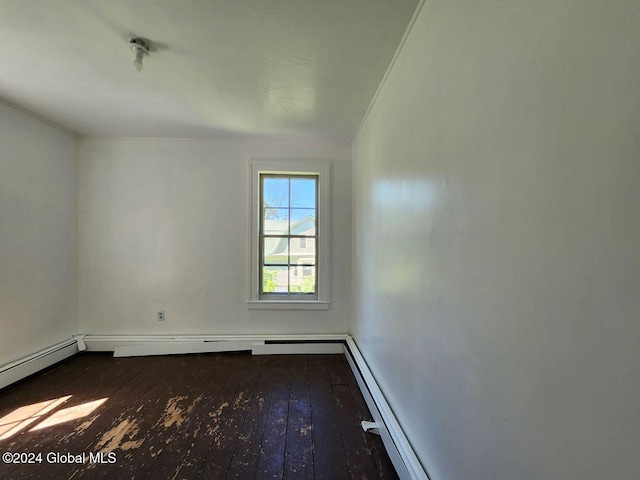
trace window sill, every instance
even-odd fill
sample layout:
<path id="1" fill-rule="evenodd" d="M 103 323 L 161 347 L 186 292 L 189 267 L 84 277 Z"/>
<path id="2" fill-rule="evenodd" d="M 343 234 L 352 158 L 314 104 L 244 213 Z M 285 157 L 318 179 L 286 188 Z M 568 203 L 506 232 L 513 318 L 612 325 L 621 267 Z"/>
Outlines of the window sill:
<path id="1" fill-rule="evenodd" d="M 247 309 L 290 310 L 325 310 L 329 309 L 330 302 L 324 301 L 310 301 L 306 300 L 294 301 L 252 300 L 247 302 Z"/>

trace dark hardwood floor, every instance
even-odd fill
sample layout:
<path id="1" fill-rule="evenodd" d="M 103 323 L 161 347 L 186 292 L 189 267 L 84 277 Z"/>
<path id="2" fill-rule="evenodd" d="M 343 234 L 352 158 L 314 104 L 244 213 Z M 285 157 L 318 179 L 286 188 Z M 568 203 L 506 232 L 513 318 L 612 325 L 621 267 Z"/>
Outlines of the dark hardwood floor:
<path id="1" fill-rule="evenodd" d="M 203 354 L 154 357 L 115 358 L 105 353 L 82 353 L 0 392 L 0 479 L 42 478 L 61 479 L 127 478 L 170 479 L 391 479 L 398 478 L 378 436 L 361 431 L 360 420 L 372 419 L 344 355 L 307 355 L 252 356 L 246 353 Z"/>

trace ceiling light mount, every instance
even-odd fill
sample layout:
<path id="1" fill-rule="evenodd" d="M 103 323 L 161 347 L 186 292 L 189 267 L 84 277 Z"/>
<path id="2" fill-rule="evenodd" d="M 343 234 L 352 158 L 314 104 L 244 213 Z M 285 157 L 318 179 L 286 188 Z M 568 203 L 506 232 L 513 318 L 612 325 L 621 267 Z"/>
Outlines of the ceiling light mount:
<path id="1" fill-rule="evenodd" d="M 131 51 L 135 53 L 135 59 L 133 63 L 134 69 L 138 72 L 142 72 L 143 68 L 143 57 L 150 55 L 150 49 L 149 45 L 146 40 L 139 37 L 136 37 L 131 39 L 129 43 Z"/>

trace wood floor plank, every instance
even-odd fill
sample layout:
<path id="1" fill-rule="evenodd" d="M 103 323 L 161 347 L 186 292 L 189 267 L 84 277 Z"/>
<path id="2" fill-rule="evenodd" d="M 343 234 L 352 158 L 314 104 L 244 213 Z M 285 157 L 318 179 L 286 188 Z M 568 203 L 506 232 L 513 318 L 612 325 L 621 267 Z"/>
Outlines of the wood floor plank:
<path id="1" fill-rule="evenodd" d="M 219 441 L 219 432 L 225 417 L 232 404 L 231 399 L 241 381 L 250 359 L 250 355 L 240 354 L 234 355 L 230 354 L 224 377 L 216 387 L 215 392 L 209 401 L 195 411 L 197 419 L 194 425 L 194 435 L 186 452 L 182 463 L 173 477 L 192 479 L 198 478 L 199 473 L 202 468 L 214 442 Z"/>
<path id="2" fill-rule="evenodd" d="M 173 435 L 167 440 L 165 445 L 155 458 L 155 461 L 147 473 L 148 478 L 173 478 L 178 472 L 188 451 L 199 432 L 197 425 L 209 412 L 216 392 L 220 391 L 220 385 L 226 382 L 229 372 L 227 357 L 216 355 L 203 355 L 204 363 L 193 367 L 200 370 L 196 378 L 191 382 L 185 394 L 195 399 L 199 399 L 186 419 Z"/>
<path id="3" fill-rule="evenodd" d="M 341 480 L 349 478 L 346 461 L 333 400 L 330 381 L 325 356 L 319 355 L 309 359 L 310 399 L 311 406 L 312 430 L 314 449 L 314 479 L 319 480 Z"/>
<path id="4" fill-rule="evenodd" d="M 144 394 L 152 388 L 157 381 L 157 376 L 166 370 L 167 358 L 159 358 L 139 357 L 138 370 L 138 375 L 124 379 L 121 385 L 114 389 L 108 401 L 103 404 L 99 411 L 99 417 L 86 428 L 79 429 L 69 441 L 60 446 L 70 452 L 81 452 L 94 453 L 98 452 L 109 453 L 117 443 L 115 437 L 110 433 L 119 432 L 120 441 L 131 441 L 131 431 L 125 429 L 117 430 L 116 426 L 122 425 L 123 420 L 130 421 L 138 411 L 144 400 Z M 57 474 L 55 478 L 79 478 L 83 476 L 85 470 L 102 469 L 102 466 L 93 467 L 86 465 L 59 465 L 54 470 Z M 109 440 L 104 445 L 100 445 L 101 440 Z M 116 449 L 117 456 L 120 452 Z"/>
<path id="5" fill-rule="evenodd" d="M 145 400 L 145 394 L 157 384 L 158 377 L 166 371 L 169 358 L 158 358 L 140 357 L 139 374 L 130 379 L 126 379 L 118 388 L 113 391 L 109 400 L 100 408 L 100 417 L 85 429 L 77 433 L 69 444 L 70 451 L 83 451 L 89 453 L 95 453 L 99 452 L 106 454 L 113 452 L 117 455 L 117 461 L 122 462 L 122 455 L 118 447 L 123 444 L 127 447 L 135 445 L 137 440 L 132 438 L 135 433 L 135 417 L 139 415 Z M 72 465 L 69 471 L 69 477 L 76 478 L 82 477 L 86 471 L 102 470 L 104 466 L 80 465 Z M 64 471 L 60 471 L 61 478 Z"/>
<path id="6" fill-rule="evenodd" d="M 325 357 L 326 361 L 331 385 L 347 385 L 355 381 L 352 373 L 344 355 L 328 355 Z"/>
<path id="7" fill-rule="evenodd" d="M 159 381 L 142 395 L 139 408 L 127 418 L 135 424 L 135 429 L 130 422 L 126 427 L 132 431 L 143 432 L 138 440 L 132 440 L 120 446 L 116 446 L 118 455 L 125 454 L 124 459 L 113 465 L 108 465 L 100 469 L 99 474 L 90 474 L 89 478 L 133 478 L 136 472 L 144 472 L 150 469 L 173 435 L 190 417 L 190 413 L 201 399 L 196 395 L 190 395 L 189 386 L 202 372 L 205 359 L 200 355 L 190 356 L 178 355 L 172 357 L 165 370 L 161 372 Z"/>
<path id="8" fill-rule="evenodd" d="M 156 383 L 143 394 L 135 411 L 130 408 L 123 420 L 112 423 L 112 428 L 105 432 L 97 443 L 92 446 L 92 450 L 106 453 L 113 452 L 117 454 L 119 460 L 112 464 L 101 465 L 99 469 L 89 464 L 78 478 L 134 478 L 136 472 L 146 472 L 163 446 L 162 430 L 175 428 L 175 424 L 185 410 L 189 409 L 191 400 L 184 398 L 181 394 L 185 384 L 196 372 L 188 366 L 194 358 L 184 355 L 168 356 L 166 367 L 156 378 Z"/>
<path id="9" fill-rule="evenodd" d="M 358 413 L 348 384 L 332 385 L 332 392 L 340 427 L 340 431 L 344 448 L 347 465 L 351 479 L 372 480 L 378 478 L 378 472 L 373 457 L 368 449 L 365 437 L 365 433 L 362 429 L 358 417 Z"/>
<path id="10" fill-rule="evenodd" d="M 50 451 L 74 453 L 89 453 L 87 445 L 98 433 L 102 433 L 101 427 L 110 416 L 109 412 L 114 410 L 114 403 L 119 394 L 140 381 L 140 376 L 145 367 L 142 359 L 130 358 L 111 363 L 108 369 L 114 376 L 113 381 L 107 381 L 103 378 L 99 378 L 102 386 L 88 390 L 87 401 L 106 398 L 105 402 L 98 406 L 96 410 L 83 417 L 77 419 L 69 423 L 60 435 L 55 435 L 55 432 L 46 432 L 53 439 L 48 448 Z M 46 472 L 50 478 L 63 478 L 73 475 L 74 471 L 85 467 L 71 464 L 60 463 L 50 465 Z M 90 387 L 85 383 L 82 387 Z"/>
<path id="11" fill-rule="evenodd" d="M 211 379 L 201 392 L 203 400 L 191 414 L 191 422 L 183 431 L 176 434 L 173 448 L 176 455 L 180 455 L 177 461 L 172 462 L 171 451 L 163 451 L 157 468 L 154 464 L 154 472 L 163 471 L 167 472 L 165 478 L 196 478 L 203 461 L 209 450 L 209 446 L 205 437 L 208 432 L 211 412 L 216 411 L 221 404 L 225 386 L 241 366 L 238 356 L 217 355 L 218 359 Z"/>
<path id="12" fill-rule="evenodd" d="M 226 474 L 226 479 L 251 479 L 255 478 L 257 466 L 261 453 L 261 447 L 271 400 L 272 391 L 277 379 L 275 374 L 277 366 L 281 360 L 276 356 L 266 356 L 254 357 L 253 361 L 261 364 L 261 373 L 255 388 L 253 397 L 243 424 L 239 432 L 238 441 Z"/>
<path id="13" fill-rule="evenodd" d="M 256 471 L 255 479 L 259 480 L 266 479 L 282 478 L 283 474 L 287 423 L 289 404 L 292 360 L 292 355 L 282 355 L 280 363 L 276 366 L 275 377 L 275 383 L 273 387 L 261 448 Z"/>
<path id="14" fill-rule="evenodd" d="M 163 451 L 158 461 L 158 465 L 149 473 L 163 471 L 167 472 L 166 478 L 196 478 L 205 457 L 210 449 L 205 436 L 209 430 L 211 412 L 217 411 L 223 401 L 226 386 L 242 367 L 241 358 L 218 355 L 219 359 L 216 365 L 215 370 L 207 385 L 200 391 L 204 399 L 191 414 L 191 423 L 176 435 L 173 447 L 175 451 L 175 455 L 179 455 L 179 461 L 172 461 L 173 450 Z"/>
<path id="15" fill-rule="evenodd" d="M 313 452 L 313 438 L 311 416 L 309 370 L 309 356 L 297 356 L 292 367 L 288 419 L 286 434 L 286 446 L 283 477 L 285 480 L 308 479 L 313 478 L 314 473 Z"/>
<path id="16" fill-rule="evenodd" d="M 242 426 L 249 411 L 250 403 L 254 393 L 260 373 L 260 364 L 255 357 L 251 357 L 245 370 L 231 402 L 227 410 L 216 416 L 215 434 L 212 439 L 211 447 L 198 474 L 198 478 L 205 479 L 222 479 L 226 477 L 235 450 L 239 441 L 239 431 Z"/>

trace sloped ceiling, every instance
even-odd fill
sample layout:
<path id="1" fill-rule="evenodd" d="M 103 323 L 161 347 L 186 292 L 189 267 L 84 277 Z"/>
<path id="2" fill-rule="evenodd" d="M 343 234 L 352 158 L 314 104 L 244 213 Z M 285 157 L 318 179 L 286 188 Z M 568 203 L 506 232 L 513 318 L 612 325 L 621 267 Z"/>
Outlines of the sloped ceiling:
<path id="1" fill-rule="evenodd" d="M 2 0 L 0 18 L 0 97 L 82 136 L 201 138 L 245 137 L 263 139 L 350 142 L 356 131 L 406 29 L 419 0 L 107 0 Z M 154 50 L 145 60 L 142 74 L 132 68 L 134 56 L 127 43 L 135 35 L 151 40 Z"/>

